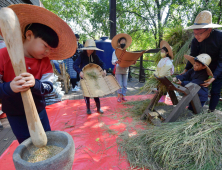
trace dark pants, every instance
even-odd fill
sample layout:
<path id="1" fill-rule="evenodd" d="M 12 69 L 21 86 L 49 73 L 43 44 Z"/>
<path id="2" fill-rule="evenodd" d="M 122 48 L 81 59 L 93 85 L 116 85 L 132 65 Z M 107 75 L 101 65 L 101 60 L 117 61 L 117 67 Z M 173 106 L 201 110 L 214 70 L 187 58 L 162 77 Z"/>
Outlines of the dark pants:
<path id="1" fill-rule="evenodd" d="M 212 84 L 211 91 L 210 90 L 211 96 L 209 107 L 209 110 L 215 110 L 216 107 L 219 101 L 221 91 L 222 83 L 222 77 L 218 77 Z"/>
<path id="2" fill-rule="evenodd" d="M 95 99 L 94 97 L 94 100 L 96 104 L 97 110 L 101 109 L 100 108 L 100 100 L 97 96 Z M 88 97 L 84 97 L 86 103 L 87 109 L 90 109 L 90 98 Z"/>
<path id="3" fill-rule="evenodd" d="M 27 122 L 25 114 L 24 116 L 7 116 L 9 122 L 13 132 L 17 139 L 19 143 L 21 143 L 25 140 L 30 137 L 30 133 L 29 132 Z M 39 116 L 42 124 L 45 131 L 51 131 L 51 129 L 48 118 L 47 114 L 45 109 L 39 113 Z"/>
<path id="4" fill-rule="evenodd" d="M 193 111 L 193 109 L 191 103 L 189 103 L 188 109 L 192 111 Z M 204 105 L 206 101 L 200 101 L 202 106 L 204 106 Z"/>
<path id="5" fill-rule="evenodd" d="M 78 72 L 77 74 L 77 77 L 75 78 L 70 78 L 70 82 L 71 82 L 73 88 L 75 88 L 76 85 L 77 87 L 77 82 L 81 80 L 80 79 Z"/>

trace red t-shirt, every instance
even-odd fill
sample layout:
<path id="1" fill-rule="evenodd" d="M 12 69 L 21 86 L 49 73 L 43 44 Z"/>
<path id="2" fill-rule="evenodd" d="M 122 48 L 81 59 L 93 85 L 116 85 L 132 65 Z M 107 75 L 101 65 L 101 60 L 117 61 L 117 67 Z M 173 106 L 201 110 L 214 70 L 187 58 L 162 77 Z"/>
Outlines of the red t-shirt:
<path id="1" fill-rule="evenodd" d="M 53 71 L 49 58 L 44 58 L 40 60 L 38 59 L 25 57 L 25 61 L 26 67 L 27 72 L 33 75 L 35 79 L 36 79 L 40 80 L 44 74 L 51 73 L 53 73 Z M 10 58 L 8 53 L 7 48 L 3 48 L 1 49 L 0 50 L 0 76 L 2 75 L 3 76 L 2 78 L 0 77 L 4 82 L 8 82 L 12 81 L 15 77 L 15 75 Z"/>

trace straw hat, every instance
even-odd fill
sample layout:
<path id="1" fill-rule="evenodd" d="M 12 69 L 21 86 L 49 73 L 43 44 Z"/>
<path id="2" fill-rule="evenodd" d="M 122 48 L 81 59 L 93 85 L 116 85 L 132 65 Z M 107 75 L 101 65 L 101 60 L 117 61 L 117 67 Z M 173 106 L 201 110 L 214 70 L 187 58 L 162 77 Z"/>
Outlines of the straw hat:
<path id="1" fill-rule="evenodd" d="M 86 40 L 84 47 L 85 48 L 81 48 L 78 50 L 94 50 L 103 51 L 104 53 L 104 50 L 102 50 L 96 47 L 95 41 L 91 39 L 87 39 L 89 40 Z"/>
<path id="2" fill-rule="evenodd" d="M 131 45 L 132 41 L 132 40 L 131 36 L 125 33 L 122 33 L 115 35 L 112 40 L 111 44 L 114 49 L 118 48 L 118 40 L 123 37 L 126 39 L 126 44 L 124 48 L 125 49 L 126 49 Z"/>
<path id="3" fill-rule="evenodd" d="M 212 15 L 210 11 L 205 10 L 201 12 L 200 12 L 195 19 L 194 24 L 191 26 L 187 28 L 184 29 L 197 29 L 212 28 L 217 28 L 222 27 L 222 25 L 214 24 L 212 24 Z"/>
<path id="4" fill-rule="evenodd" d="M 204 53 L 197 56 L 198 57 L 193 57 L 188 55 L 184 55 L 185 58 L 190 61 L 191 64 L 193 65 L 195 61 L 199 61 L 200 62 L 204 65 L 206 66 L 207 71 L 208 75 L 213 77 L 213 74 L 210 68 L 208 67 L 211 62 L 211 57 L 207 54 Z"/>
<path id="5" fill-rule="evenodd" d="M 172 60 L 174 58 L 172 48 L 168 43 L 169 42 L 167 42 L 163 40 L 160 42 L 160 48 L 163 49 L 161 48 L 166 47 L 168 51 L 168 54 L 171 58 Z"/>
<path id="6" fill-rule="evenodd" d="M 58 47 L 53 49 L 53 50 L 50 54 L 49 59 L 59 60 L 64 59 L 71 57 L 75 53 L 77 46 L 76 40 L 75 36 L 73 32 L 66 22 L 65 22 L 55 14 L 46 9 L 45 8 L 33 5 L 25 4 L 17 4 L 8 6 L 10 8 L 14 11 L 18 18 L 20 23 L 23 38 L 23 42 L 25 38 L 24 36 L 25 28 L 28 24 L 35 23 L 39 23 L 47 26 L 54 30 L 57 34 L 59 39 Z"/>

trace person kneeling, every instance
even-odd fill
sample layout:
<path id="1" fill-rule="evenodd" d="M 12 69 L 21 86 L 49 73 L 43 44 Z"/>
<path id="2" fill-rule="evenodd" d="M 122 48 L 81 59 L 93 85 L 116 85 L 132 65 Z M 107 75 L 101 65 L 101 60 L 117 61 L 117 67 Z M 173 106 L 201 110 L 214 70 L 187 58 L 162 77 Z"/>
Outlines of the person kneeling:
<path id="1" fill-rule="evenodd" d="M 201 54 L 196 57 L 195 58 L 191 56 L 187 55 L 184 55 L 185 58 L 189 60 L 192 64 L 193 65 L 193 69 L 188 70 L 187 72 L 181 75 L 177 75 L 173 80 L 175 82 L 180 85 L 184 86 L 190 83 L 194 83 L 198 85 L 202 88 L 198 91 L 198 95 L 200 99 L 201 104 L 203 107 L 205 103 L 208 99 L 208 87 L 201 86 L 204 82 L 206 82 L 209 76 L 213 76 L 213 75 L 209 67 L 208 67 L 211 62 L 211 57 L 207 54 Z M 190 102 L 188 109 L 192 111 L 193 111 L 193 109 Z"/>

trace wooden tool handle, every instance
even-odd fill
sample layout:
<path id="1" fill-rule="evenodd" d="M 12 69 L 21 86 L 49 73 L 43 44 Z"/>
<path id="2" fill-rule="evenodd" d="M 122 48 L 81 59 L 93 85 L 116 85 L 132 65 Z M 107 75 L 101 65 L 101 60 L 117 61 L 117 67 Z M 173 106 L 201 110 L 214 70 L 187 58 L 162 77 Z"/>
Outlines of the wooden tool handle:
<path id="1" fill-rule="evenodd" d="M 26 72 L 25 60 L 24 59 L 24 54 L 22 38 L 21 30 L 18 18 L 12 9 L 5 7 L 7 8 L 2 8 L 0 11 L 0 26 L 1 30 L 11 61 L 16 77 L 22 73 Z M 37 147 L 42 147 L 46 145 L 47 143 L 47 138 L 39 117 L 33 98 L 30 88 L 29 90 L 25 92 L 21 92 L 23 103 L 27 121 L 30 134 L 33 144 Z"/>

